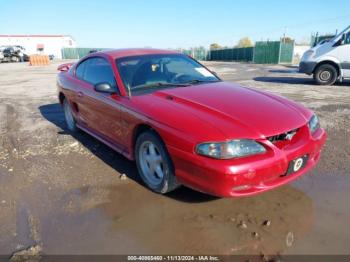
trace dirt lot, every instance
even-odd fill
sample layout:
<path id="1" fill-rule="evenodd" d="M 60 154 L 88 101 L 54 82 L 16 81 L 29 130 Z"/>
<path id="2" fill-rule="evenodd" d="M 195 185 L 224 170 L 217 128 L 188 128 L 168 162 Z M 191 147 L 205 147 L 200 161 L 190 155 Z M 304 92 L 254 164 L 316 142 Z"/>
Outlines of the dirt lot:
<path id="1" fill-rule="evenodd" d="M 350 192 L 350 82 L 332 87 L 321 87 L 313 85 L 310 78 L 296 73 L 294 69 L 281 66 L 264 66 L 230 63 L 206 63 L 210 67 L 226 80 L 280 94 L 308 106 L 317 112 L 329 136 L 322 158 L 316 169 L 294 183 L 255 197 L 236 199 L 218 199 L 184 188 L 165 196 L 156 195 L 142 186 L 138 177 L 135 165 L 88 135 L 82 133 L 73 137 L 66 131 L 62 110 L 57 103 L 55 80 L 57 63 L 44 67 L 29 67 L 26 63 L 18 64 L 0 64 L 0 254 L 9 254 L 30 248 L 29 252 L 42 252 L 46 254 L 246 254 L 350 254 L 349 200 Z"/>

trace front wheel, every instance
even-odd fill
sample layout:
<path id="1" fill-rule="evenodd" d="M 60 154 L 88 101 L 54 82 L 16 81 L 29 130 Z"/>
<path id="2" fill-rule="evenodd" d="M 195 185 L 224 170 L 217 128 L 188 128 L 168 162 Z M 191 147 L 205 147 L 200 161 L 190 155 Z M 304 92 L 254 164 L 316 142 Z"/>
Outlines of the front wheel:
<path id="1" fill-rule="evenodd" d="M 175 175 L 175 171 L 169 154 L 163 142 L 160 138 L 155 132 L 151 131 L 146 131 L 140 135 L 137 139 L 135 149 L 135 157 L 138 171 L 144 183 L 152 190 L 158 193 L 164 194 L 169 192 L 175 189 L 180 185 L 177 181 Z"/>
<path id="2" fill-rule="evenodd" d="M 315 72 L 314 73 L 314 78 L 315 82 L 319 85 L 333 85 L 336 81 L 338 77 L 338 73 L 336 68 L 332 65 L 328 64 L 323 64 L 316 68 Z"/>

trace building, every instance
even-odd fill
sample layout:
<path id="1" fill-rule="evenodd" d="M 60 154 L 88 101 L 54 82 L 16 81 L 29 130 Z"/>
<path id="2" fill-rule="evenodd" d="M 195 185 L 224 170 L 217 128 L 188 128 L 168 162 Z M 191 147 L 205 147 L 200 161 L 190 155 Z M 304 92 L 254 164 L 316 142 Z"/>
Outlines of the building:
<path id="1" fill-rule="evenodd" d="M 295 44 L 294 48 L 293 57 L 293 64 L 298 65 L 304 53 L 312 47 L 310 45 L 300 44 Z"/>
<path id="2" fill-rule="evenodd" d="M 61 49 L 67 47 L 72 47 L 72 48 L 76 47 L 76 42 L 71 36 L 67 35 L 0 35 L 0 46 L 4 46 L 15 45 L 23 46 L 26 50 L 26 54 L 30 55 L 35 54 L 40 54 L 53 55 L 57 58 L 61 59 L 62 57 Z"/>

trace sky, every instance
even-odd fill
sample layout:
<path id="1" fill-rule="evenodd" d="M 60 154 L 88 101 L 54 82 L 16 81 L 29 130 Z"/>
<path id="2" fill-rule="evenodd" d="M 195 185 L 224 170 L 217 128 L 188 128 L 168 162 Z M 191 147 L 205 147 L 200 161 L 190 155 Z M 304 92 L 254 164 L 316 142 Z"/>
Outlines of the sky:
<path id="1" fill-rule="evenodd" d="M 1 11 L 0 16 L 0 34 L 67 34 L 73 36 L 79 47 L 96 47 L 112 48 L 135 47 L 172 48 L 186 48 L 200 46 L 208 47 L 212 43 L 218 43 L 223 46 L 234 46 L 240 38 L 249 37 L 254 41 L 267 40 L 278 40 L 284 33 L 300 42 L 309 39 L 312 33 L 335 33 L 336 29 L 341 30 L 350 24 L 350 1 L 346 0 L 331 1 L 327 0 L 292 0 L 288 1 L 276 0 L 215 0 L 113 0 L 61 0 L 57 1 L 39 0 L 0 0 Z"/>

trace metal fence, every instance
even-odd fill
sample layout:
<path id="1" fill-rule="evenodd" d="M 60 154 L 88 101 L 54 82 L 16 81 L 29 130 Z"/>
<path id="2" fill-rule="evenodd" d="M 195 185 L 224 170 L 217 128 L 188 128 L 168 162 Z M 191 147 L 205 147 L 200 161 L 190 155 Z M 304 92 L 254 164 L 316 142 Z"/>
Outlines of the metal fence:
<path id="1" fill-rule="evenodd" d="M 261 42 L 256 42 L 254 50 L 254 57 L 253 62 L 259 64 L 273 64 L 286 63 L 284 64 L 292 63 L 293 59 L 294 47 L 294 42 L 289 42 L 285 43 L 281 41 L 259 41 Z"/>
<path id="2" fill-rule="evenodd" d="M 208 56 L 208 60 L 212 60 L 213 61 L 217 60 L 226 61 L 241 61 L 248 62 L 253 61 L 253 57 L 254 49 L 253 47 L 248 47 L 246 48 L 230 48 L 226 49 L 210 50 L 210 52 Z"/>
<path id="3" fill-rule="evenodd" d="M 62 48 L 61 51 L 63 60 L 64 59 L 79 59 L 85 56 L 91 52 L 92 50 L 96 51 L 100 51 L 108 49 L 106 48 Z M 181 52 L 187 55 L 189 55 L 197 60 L 207 60 L 208 56 L 208 51 L 203 47 L 199 47 L 201 48 L 183 49 L 178 49 L 177 51 Z"/>
<path id="4" fill-rule="evenodd" d="M 278 64 L 279 60 L 279 52 L 280 42 L 278 41 L 265 41 L 263 42 L 256 42 L 255 46 L 254 55 L 254 60 L 253 58 L 254 63 L 263 64 Z"/>
<path id="5" fill-rule="evenodd" d="M 101 51 L 105 49 L 103 48 L 62 48 L 61 50 L 63 59 L 79 59 L 85 56 L 91 52 L 94 51 Z"/>
<path id="6" fill-rule="evenodd" d="M 280 50 L 279 63 L 282 64 L 289 64 L 293 62 L 294 50 L 295 43 L 294 41 L 292 42 L 286 42 L 288 43 L 281 42 L 280 45 Z"/>
<path id="7" fill-rule="evenodd" d="M 210 50 L 208 56 L 208 60 L 215 61 L 227 61 L 248 62 L 252 62 L 260 64 L 267 64 L 292 63 L 293 59 L 294 47 L 294 42 L 272 41 L 261 41 L 256 43 L 254 47 L 240 48 L 230 48 L 214 50 Z"/>
<path id="8" fill-rule="evenodd" d="M 202 61 L 208 60 L 208 56 L 209 54 L 208 50 L 203 47 L 198 47 L 200 48 L 183 49 L 179 49 L 178 51 L 182 52 L 182 53 L 190 56 L 197 60 L 204 60 Z"/>
<path id="9" fill-rule="evenodd" d="M 292 63 L 294 48 L 294 42 L 285 43 L 281 41 L 259 41 L 261 42 L 256 42 L 255 47 L 237 48 L 230 48 L 214 50 L 208 50 L 203 47 L 187 49 L 179 49 L 177 50 L 183 53 L 189 55 L 197 60 L 224 61 L 252 62 L 262 64 L 267 64 Z M 62 48 L 62 59 L 79 59 L 87 55 L 93 50 L 97 51 L 106 50 L 103 48 Z"/>

